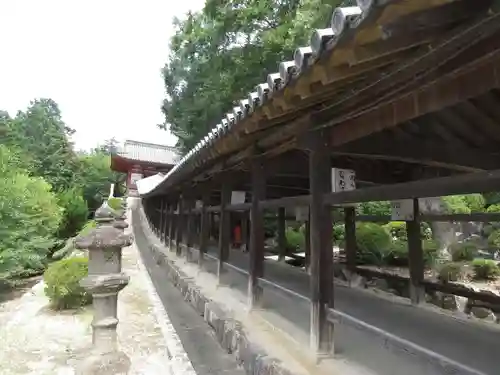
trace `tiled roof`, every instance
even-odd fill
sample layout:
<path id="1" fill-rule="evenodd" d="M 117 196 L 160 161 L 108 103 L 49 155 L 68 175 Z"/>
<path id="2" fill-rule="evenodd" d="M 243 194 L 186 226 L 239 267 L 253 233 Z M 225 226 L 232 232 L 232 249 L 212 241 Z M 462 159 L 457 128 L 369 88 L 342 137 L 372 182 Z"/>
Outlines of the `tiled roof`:
<path id="1" fill-rule="evenodd" d="M 133 160 L 162 164 L 174 165 L 178 162 L 180 157 L 178 151 L 175 147 L 148 143 L 130 140 L 126 140 L 123 147 L 117 152 L 118 155 L 125 158 Z"/>
<path id="2" fill-rule="evenodd" d="M 136 186 L 139 194 L 140 195 L 146 194 L 155 188 L 159 183 L 163 181 L 164 177 L 164 174 L 160 173 L 141 179 L 136 182 Z"/>

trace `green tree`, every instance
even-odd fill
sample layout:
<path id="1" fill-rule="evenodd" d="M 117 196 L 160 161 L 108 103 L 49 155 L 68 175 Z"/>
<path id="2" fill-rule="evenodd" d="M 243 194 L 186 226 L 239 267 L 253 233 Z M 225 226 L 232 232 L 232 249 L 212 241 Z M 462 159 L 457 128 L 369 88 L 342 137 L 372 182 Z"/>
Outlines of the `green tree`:
<path id="1" fill-rule="evenodd" d="M 114 172 L 110 169 L 110 156 L 104 152 L 100 151 L 99 152 L 83 153 L 79 155 L 80 166 L 79 181 L 83 196 L 88 205 L 89 210 L 93 212 L 99 207 L 104 199 L 108 197 L 111 182 L 115 184 L 115 195 L 119 195 L 121 185 L 124 183 L 125 175 Z"/>
<path id="2" fill-rule="evenodd" d="M 119 143 L 114 136 L 110 139 L 105 140 L 102 144 L 101 144 L 96 147 L 91 151 L 94 153 L 103 153 L 107 155 L 111 155 L 117 153 Z"/>
<path id="3" fill-rule="evenodd" d="M 26 111 L 21 111 L 12 119 L 4 118 L 4 122 L 8 122 L 8 127 L 3 144 L 19 149 L 30 161 L 29 173 L 35 176 L 43 177 L 57 192 L 71 188 L 75 185 L 79 164 L 68 137 L 74 133 L 62 120 L 60 111 L 56 103 L 50 99 L 37 99 L 32 102 Z"/>
<path id="4" fill-rule="evenodd" d="M 42 270 L 46 263 L 48 254 L 55 244 L 55 235 L 58 229 L 62 216 L 62 211 L 58 205 L 56 197 L 52 192 L 49 184 L 39 177 L 31 177 L 22 168 L 22 164 L 16 154 L 12 152 L 4 145 L 0 145 L 0 198 L 0 283 L 4 283 L 17 276 L 28 275 Z"/>
<path id="5" fill-rule="evenodd" d="M 190 150 L 232 107 L 234 102 L 246 97 L 258 83 L 265 81 L 268 73 L 277 72 L 279 61 L 290 60 L 296 47 L 308 44 L 312 28 L 325 27 L 330 17 L 333 7 L 338 6 L 341 0 L 305 0 L 301 2 L 294 0 L 207 0 L 201 12 L 189 13 L 184 20 L 174 19 L 176 31 L 170 43 L 171 55 L 163 70 L 164 81 L 167 95 L 162 108 L 165 115 L 165 123 L 159 127 L 169 127 L 172 133 L 179 138 L 179 147 Z"/>
<path id="6" fill-rule="evenodd" d="M 66 239 L 75 236 L 78 232 L 85 224 L 87 221 L 89 212 L 87 204 L 80 190 L 76 188 L 72 188 L 64 191 L 57 194 L 57 198 L 58 204 L 63 211 L 63 216 L 57 233 L 59 238 Z"/>

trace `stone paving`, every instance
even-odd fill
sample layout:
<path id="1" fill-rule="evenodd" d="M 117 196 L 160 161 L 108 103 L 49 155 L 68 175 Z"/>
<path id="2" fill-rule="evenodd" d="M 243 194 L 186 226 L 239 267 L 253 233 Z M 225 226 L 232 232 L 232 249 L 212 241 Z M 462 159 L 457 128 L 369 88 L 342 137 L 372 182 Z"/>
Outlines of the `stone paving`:
<path id="1" fill-rule="evenodd" d="M 90 307 L 79 311 L 55 312 L 48 307 L 48 301 L 43 292 L 44 282 L 40 282 L 20 298 L 0 304 L 0 375 L 73 375 L 78 362 L 89 354 L 91 343 L 91 328 L 92 312 Z M 168 318 L 155 301 L 155 292 L 150 288 L 151 282 L 143 266 L 135 245 L 123 250 L 123 269 L 130 277 L 130 284 L 120 293 L 118 303 L 118 314 L 120 321 L 118 328 L 118 341 L 120 349 L 128 355 L 131 361 L 130 375 L 145 375 L 166 374 L 185 375 L 193 373 L 189 368 L 190 363 L 185 364 L 182 371 L 172 370 L 177 367 L 175 359 L 169 359 L 171 353 L 168 347 L 174 333 L 168 331 Z M 166 341 L 164 334 L 169 334 Z"/>

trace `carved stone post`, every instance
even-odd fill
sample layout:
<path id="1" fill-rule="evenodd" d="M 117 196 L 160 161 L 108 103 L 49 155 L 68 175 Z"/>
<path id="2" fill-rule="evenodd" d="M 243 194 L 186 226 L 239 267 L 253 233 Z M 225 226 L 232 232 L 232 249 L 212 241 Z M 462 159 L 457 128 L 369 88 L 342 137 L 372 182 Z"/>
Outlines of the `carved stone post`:
<path id="1" fill-rule="evenodd" d="M 123 220 L 115 221 L 115 213 L 106 203 L 95 212 L 95 218 L 98 224 L 96 228 L 86 235 L 76 239 L 76 247 L 80 249 L 88 249 L 89 257 L 88 276 L 81 281 L 81 285 L 93 296 L 94 317 L 92 322 L 93 336 L 92 340 L 93 346 L 93 351 L 84 361 L 78 370 L 80 375 L 95 375 L 117 373 L 127 373 L 130 366 L 130 361 L 125 353 L 119 351 L 117 345 L 117 333 L 116 328 L 118 323 L 117 312 L 117 301 L 118 293 L 129 283 L 129 277 L 121 271 L 121 264 L 122 248 L 132 244 L 132 235 L 124 234 L 123 230 L 127 225 Z"/>

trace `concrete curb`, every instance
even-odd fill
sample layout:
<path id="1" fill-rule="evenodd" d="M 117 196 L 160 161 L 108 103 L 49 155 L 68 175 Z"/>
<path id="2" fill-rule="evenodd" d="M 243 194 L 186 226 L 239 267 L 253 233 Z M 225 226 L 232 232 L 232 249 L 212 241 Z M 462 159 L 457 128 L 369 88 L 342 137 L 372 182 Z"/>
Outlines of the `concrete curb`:
<path id="1" fill-rule="evenodd" d="M 282 365 L 280 361 L 267 355 L 265 351 L 257 345 L 251 342 L 243 331 L 241 323 L 231 317 L 231 315 L 217 304 L 205 296 L 200 289 L 195 284 L 192 279 L 183 273 L 161 250 L 158 245 L 150 244 L 149 249 L 152 253 L 157 264 L 165 270 L 169 279 L 173 284 L 182 294 L 186 302 L 190 304 L 204 319 L 210 327 L 214 330 L 216 338 L 223 349 L 236 357 L 238 364 L 242 366 L 247 374 L 252 375 L 295 375 Z"/>
<path id="2" fill-rule="evenodd" d="M 170 321 L 168 314 L 163 305 L 158 295 L 148 272 L 142 258 L 141 252 L 137 249 L 138 254 L 137 265 L 139 269 L 144 275 L 146 288 L 153 307 L 154 314 L 165 341 L 169 359 L 169 365 L 170 375 L 197 375 L 191 362 L 174 327 Z M 131 219 L 129 215 L 130 228 L 133 228 Z"/>

